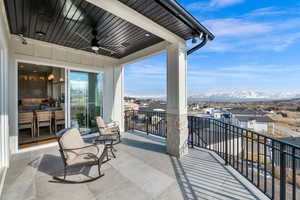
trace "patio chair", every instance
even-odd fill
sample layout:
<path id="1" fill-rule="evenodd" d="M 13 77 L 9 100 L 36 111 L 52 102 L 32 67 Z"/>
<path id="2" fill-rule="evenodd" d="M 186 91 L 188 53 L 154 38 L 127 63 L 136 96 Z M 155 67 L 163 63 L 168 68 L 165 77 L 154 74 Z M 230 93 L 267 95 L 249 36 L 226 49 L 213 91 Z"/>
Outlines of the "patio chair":
<path id="1" fill-rule="evenodd" d="M 52 177 L 55 179 L 65 182 L 74 183 L 81 183 L 93 181 L 103 176 L 100 169 L 103 162 L 105 155 L 108 159 L 107 149 L 106 145 L 102 144 L 89 144 L 84 142 L 82 138 L 78 129 L 72 128 L 70 129 L 64 129 L 58 132 L 57 136 L 59 147 L 59 151 L 61 155 L 63 161 L 64 167 L 64 175 L 63 179 L 56 176 Z M 90 179 L 78 182 L 79 181 L 70 181 L 66 180 L 67 170 L 71 168 L 83 166 L 90 166 L 98 164 L 98 176 L 94 178 L 90 178 Z"/>
<path id="2" fill-rule="evenodd" d="M 99 132 L 100 135 L 99 138 L 103 138 L 103 139 L 107 138 L 107 140 L 111 140 L 112 136 L 114 138 L 116 138 L 118 144 L 121 140 L 120 139 L 120 131 L 119 126 L 117 122 L 113 122 L 106 124 L 105 123 L 101 116 L 97 116 L 96 118 L 96 122 Z"/>

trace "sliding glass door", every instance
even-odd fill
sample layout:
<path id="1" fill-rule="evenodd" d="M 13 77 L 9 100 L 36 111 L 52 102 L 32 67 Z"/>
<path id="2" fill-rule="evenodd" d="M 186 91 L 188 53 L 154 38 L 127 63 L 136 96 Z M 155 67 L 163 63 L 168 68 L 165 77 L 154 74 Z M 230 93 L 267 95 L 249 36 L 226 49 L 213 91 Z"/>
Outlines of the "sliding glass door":
<path id="1" fill-rule="evenodd" d="M 18 63 L 18 138 L 19 148 L 24 148 L 56 141 L 56 137 L 55 133 L 64 128 L 66 123 L 65 116 L 65 69 L 57 67 L 25 63 Z"/>
<path id="2" fill-rule="evenodd" d="M 97 131 L 96 126 L 96 122 L 95 120 L 96 116 L 102 116 L 102 90 L 103 92 L 102 85 L 103 85 L 102 80 L 102 75 L 97 73 L 76 71 L 70 71 L 69 75 L 70 91 L 70 120 L 71 126 L 79 129 L 82 134 L 92 133 Z"/>

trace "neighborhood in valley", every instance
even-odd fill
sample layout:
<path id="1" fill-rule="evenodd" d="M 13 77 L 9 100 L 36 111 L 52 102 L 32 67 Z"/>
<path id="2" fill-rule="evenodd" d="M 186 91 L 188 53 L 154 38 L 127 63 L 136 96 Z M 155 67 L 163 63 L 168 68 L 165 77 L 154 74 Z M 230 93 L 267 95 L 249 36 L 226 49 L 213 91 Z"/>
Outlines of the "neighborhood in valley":
<path id="1" fill-rule="evenodd" d="M 254 100 L 248 101 L 244 100 L 238 101 L 207 100 L 188 98 L 188 113 L 190 116 L 194 116 L 219 120 L 247 129 L 260 133 L 265 134 L 291 142 L 297 143 L 300 141 L 296 138 L 300 136 L 300 98 L 296 98 L 280 100 Z M 161 98 L 125 97 L 125 110 L 147 111 L 158 112 L 166 112 L 166 101 Z"/>

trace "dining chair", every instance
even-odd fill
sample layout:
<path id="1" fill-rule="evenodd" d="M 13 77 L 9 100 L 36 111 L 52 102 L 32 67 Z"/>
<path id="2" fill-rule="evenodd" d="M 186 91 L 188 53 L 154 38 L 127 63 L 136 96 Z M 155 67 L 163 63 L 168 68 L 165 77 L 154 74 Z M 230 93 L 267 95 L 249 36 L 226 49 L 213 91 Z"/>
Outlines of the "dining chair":
<path id="1" fill-rule="evenodd" d="M 35 133 L 34 129 L 35 125 L 34 124 L 34 116 L 33 112 L 21 112 L 20 114 L 19 112 L 18 121 L 18 128 L 19 130 L 30 129 L 31 131 L 31 135 L 33 138 Z"/>
<path id="2" fill-rule="evenodd" d="M 52 116 L 51 111 L 36 111 L 36 115 L 37 121 L 36 119 L 37 132 L 37 136 L 39 136 L 41 126 L 42 127 L 49 127 L 50 134 L 52 134 Z"/>
<path id="3" fill-rule="evenodd" d="M 54 111 L 54 122 L 55 134 L 57 131 L 57 129 L 59 125 L 64 126 L 65 124 L 65 111 L 63 110 L 56 110 L 58 111 Z"/>

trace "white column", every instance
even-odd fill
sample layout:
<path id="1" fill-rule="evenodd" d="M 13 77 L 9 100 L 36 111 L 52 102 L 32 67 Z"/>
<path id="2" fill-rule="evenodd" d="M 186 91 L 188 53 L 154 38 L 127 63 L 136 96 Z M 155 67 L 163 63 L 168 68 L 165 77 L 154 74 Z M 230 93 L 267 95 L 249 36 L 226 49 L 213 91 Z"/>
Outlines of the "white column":
<path id="1" fill-rule="evenodd" d="M 123 121 L 124 113 L 123 103 L 124 95 L 124 73 L 123 66 L 114 66 L 112 67 L 108 67 L 105 69 L 104 78 L 104 85 L 103 90 L 104 88 L 103 103 L 103 115 L 105 121 L 107 122 L 112 121 L 116 121 L 119 123 L 121 131 L 124 131 L 124 119 Z"/>
<path id="2" fill-rule="evenodd" d="M 5 16 L 2 10 L 0 10 L 0 168 L 9 166 L 9 140 L 8 142 L 9 134 L 9 130 L 8 121 L 9 123 L 8 114 L 8 106 L 9 104 L 8 93 L 11 87 L 8 83 L 9 79 L 8 79 L 9 57 L 10 59 L 9 52 L 9 35 L 8 28 L 4 20 Z M 3 180 L 0 173 L 0 181 Z M 1 181 L 0 183 L 0 195 L 1 193 Z M 2 2 L 0 2 L 0 7 L 2 8 Z"/>
<path id="3" fill-rule="evenodd" d="M 187 70 L 186 54 L 185 45 L 170 45 L 167 50 L 167 152 L 173 156 L 180 157 L 188 153 L 188 132 L 187 109 L 187 86 L 186 82 Z"/>

